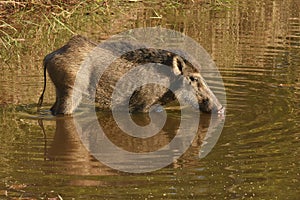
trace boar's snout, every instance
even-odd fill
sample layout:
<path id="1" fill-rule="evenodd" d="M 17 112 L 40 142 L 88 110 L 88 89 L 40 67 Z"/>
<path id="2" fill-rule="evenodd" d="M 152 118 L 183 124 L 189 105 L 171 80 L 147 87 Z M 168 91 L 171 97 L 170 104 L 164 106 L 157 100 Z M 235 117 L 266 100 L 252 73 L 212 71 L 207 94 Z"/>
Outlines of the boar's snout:
<path id="1" fill-rule="evenodd" d="M 199 107 L 201 111 L 207 113 L 220 114 L 224 114 L 225 112 L 225 108 L 218 100 L 212 92 L 210 90 L 211 95 L 210 97 L 203 100 L 201 101 L 203 102 L 199 103 Z"/>
<path id="2" fill-rule="evenodd" d="M 225 113 L 225 107 L 221 105 L 219 107 L 215 106 L 214 108 L 213 106 L 212 113 L 216 113 L 222 115 Z"/>

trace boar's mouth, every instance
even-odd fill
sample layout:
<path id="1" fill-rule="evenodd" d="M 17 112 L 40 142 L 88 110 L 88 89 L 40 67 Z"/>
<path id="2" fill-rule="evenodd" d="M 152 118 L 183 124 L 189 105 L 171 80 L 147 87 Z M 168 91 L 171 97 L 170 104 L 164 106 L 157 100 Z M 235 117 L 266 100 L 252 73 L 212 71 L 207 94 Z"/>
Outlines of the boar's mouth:
<path id="1" fill-rule="evenodd" d="M 201 110 L 200 111 L 205 113 L 220 114 L 224 114 L 225 112 L 225 107 L 218 102 L 212 102 L 209 100 L 208 99 L 201 102 L 202 103 L 197 103 L 190 99 L 191 98 L 185 97 L 184 98 L 185 102 L 191 106 L 195 109 Z"/>
<path id="2" fill-rule="evenodd" d="M 225 112 L 225 107 L 221 105 L 221 106 L 217 111 L 218 114 L 224 114 Z"/>
<path id="3" fill-rule="evenodd" d="M 217 102 L 209 100 L 204 100 L 204 101 L 200 103 L 196 106 L 195 107 L 193 103 L 192 105 L 194 108 L 198 108 L 201 111 L 205 113 L 220 114 L 224 114 L 225 112 L 225 107 L 222 105 L 217 101 Z"/>
<path id="4" fill-rule="evenodd" d="M 216 114 L 220 116 L 223 116 L 225 113 L 225 107 L 221 105 L 220 106 L 219 108 L 215 107 L 213 108 L 211 112 L 212 114 Z"/>

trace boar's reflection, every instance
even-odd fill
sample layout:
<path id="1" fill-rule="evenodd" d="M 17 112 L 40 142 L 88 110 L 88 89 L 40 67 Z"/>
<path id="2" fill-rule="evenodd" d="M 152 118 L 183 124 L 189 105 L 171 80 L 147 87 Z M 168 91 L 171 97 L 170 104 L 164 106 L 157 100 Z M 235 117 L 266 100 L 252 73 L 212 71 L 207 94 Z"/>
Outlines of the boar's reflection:
<path id="1" fill-rule="evenodd" d="M 94 143 L 98 138 L 95 127 L 100 125 L 107 138 L 115 145 L 127 151 L 140 153 L 141 152 L 151 152 L 161 148 L 170 143 L 171 140 L 175 137 L 181 122 L 180 113 L 168 111 L 165 125 L 160 132 L 148 138 L 139 138 L 133 137 L 125 133 L 119 128 L 114 120 L 112 113 L 108 112 L 100 112 L 97 114 L 98 118 L 97 122 L 87 120 L 85 126 L 78 126 L 76 119 L 72 116 L 56 117 L 56 129 L 54 139 L 47 152 L 47 159 L 59 162 L 62 165 L 70 170 L 65 171 L 62 173 L 78 175 L 100 175 L 119 174 L 120 172 L 104 165 L 93 156 L 94 155 L 87 150 L 97 151 L 97 144 Z M 224 121 L 218 117 L 213 117 L 209 114 L 201 114 L 197 133 L 190 147 L 189 148 L 180 159 L 187 159 L 191 162 L 197 162 L 197 159 L 190 159 L 191 157 L 195 158 L 198 153 L 200 158 L 206 156 L 215 144 L 219 136 L 220 132 L 213 130 L 218 128 Z M 140 126 L 144 126 L 150 123 L 151 120 L 147 114 L 141 114 L 133 114 L 132 117 L 133 121 Z M 186 142 L 183 134 L 182 139 L 175 144 L 179 146 Z M 169 165 L 169 167 L 176 167 L 175 161 L 174 163 Z M 206 152 L 202 152 L 204 148 Z M 112 159 L 116 159 L 116 157 L 112 157 Z"/>

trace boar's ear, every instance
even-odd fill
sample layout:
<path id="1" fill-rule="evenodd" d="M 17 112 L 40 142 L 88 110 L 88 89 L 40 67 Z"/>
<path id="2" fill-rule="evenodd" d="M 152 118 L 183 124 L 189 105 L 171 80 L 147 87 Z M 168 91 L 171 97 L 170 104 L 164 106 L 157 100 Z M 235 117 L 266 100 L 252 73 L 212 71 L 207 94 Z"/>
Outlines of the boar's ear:
<path id="1" fill-rule="evenodd" d="M 184 67 L 185 69 L 185 64 L 182 58 L 178 56 L 174 56 L 173 59 L 172 68 L 173 66 L 173 71 L 175 75 L 183 75 Z"/>

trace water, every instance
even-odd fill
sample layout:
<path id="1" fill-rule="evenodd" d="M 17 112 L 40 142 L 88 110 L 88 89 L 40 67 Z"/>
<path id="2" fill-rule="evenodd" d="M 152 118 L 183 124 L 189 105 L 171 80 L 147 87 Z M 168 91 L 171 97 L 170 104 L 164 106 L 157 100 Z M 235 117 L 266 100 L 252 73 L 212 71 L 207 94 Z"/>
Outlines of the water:
<path id="1" fill-rule="evenodd" d="M 89 22 L 77 21 L 69 26 L 76 27 L 82 25 L 78 31 L 94 39 L 104 39 L 106 35 L 97 35 L 99 26 L 106 27 L 105 32 L 108 36 L 130 28 L 157 25 L 183 32 L 197 41 L 212 55 L 222 75 L 226 90 L 227 104 L 225 125 L 221 134 L 211 152 L 200 160 L 199 155 L 207 130 L 209 116 L 203 115 L 197 140 L 180 159 L 165 168 L 149 173 L 135 174 L 122 172 L 109 168 L 98 161 L 85 149 L 76 132 L 71 117 L 55 118 L 45 111 L 43 123 L 46 136 L 40 128 L 35 106 L 42 89 L 42 70 L 41 63 L 43 56 L 67 41 L 70 33 L 61 27 L 61 31 L 51 34 L 51 38 L 45 40 L 38 31 L 35 39 L 29 34 L 33 28 L 29 26 L 24 40 L 9 52 L 5 48 L 1 49 L 3 59 L 0 68 L 0 142 L 0 198 L 29 197 L 36 199 L 48 198 L 79 199 L 298 199 L 300 195 L 299 188 L 300 173 L 299 169 L 300 101 L 300 6 L 298 1 L 250 1 L 242 0 L 237 3 L 233 2 L 217 7 L 196 3 L 187 3 L 180 7 L 173 7 L 150 2 L 123 3 L 121 11 L 109 17 L 110 25 L 97 15 L 87 16 L 83 19 Z M 166 132 L 160 135 L 159 139 L 150 141 L 142 145 L 137 141 L 130 141 L 125 137 L 114 137 L 114 130 L 110 132 L 113 141 L 127 147 L 126 142 L 136 143 L 140 149 L 153 150 L 151 144 L 158 141 L 163 146 L 174 133 L 179 116 L 178 112 L 170 111 L 171 122 L 166 125 Z M 44 110 L 50 107 L 54 99 L 54 91 L 49 81 Z M 100 114 L 106 124 L 110 123 L 111 116 L 105 113 Z M 143 124 L 148 117 L 136 116 L 137 122 Z M 154 18 L 158 14 L 163 18 Z"/>

